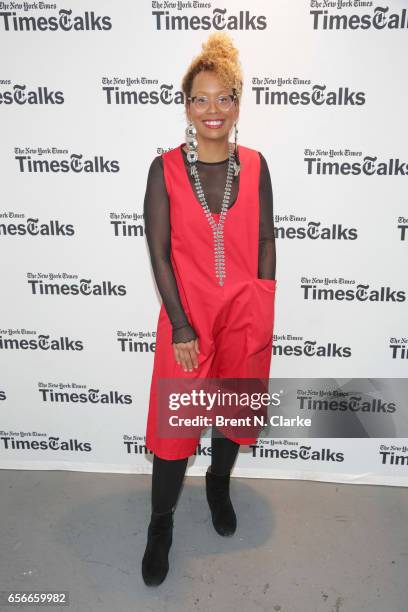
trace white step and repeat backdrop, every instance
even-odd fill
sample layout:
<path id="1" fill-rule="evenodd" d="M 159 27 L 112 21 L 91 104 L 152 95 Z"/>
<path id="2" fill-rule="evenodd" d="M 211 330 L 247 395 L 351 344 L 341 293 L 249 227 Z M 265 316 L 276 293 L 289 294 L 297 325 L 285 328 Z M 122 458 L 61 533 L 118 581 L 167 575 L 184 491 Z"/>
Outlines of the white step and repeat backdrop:
<path id="1" fill-rule="evenodd" d="M 239 143 L 260 150 L 268 161 L 273 183 L 277 246 L 277 279 L 275 336 L 270 378 L 303 379 L 296 396 L 314 398 L 313 383 L 361 378 L 405 379 L 408 361 L 407 273 L 408 223 L 407 79 L 408 1 L 379 3 L 367 1 L 215 1 L 79 0 L 75 2 L 0 2 L 0 121 L 1 202 L 0 207 L 1 284 L 0 345 L 0 468 L 150 473 L 153 457 L 143 444 L 160 300 L 152 273 L 144 234 L 143 203 L 148 168 L 154 156 L 183 142 L 185 125 L 181 77 L 211 31 L 229 32 L 241 53 L 245 81 L 239 124 Z M 405 431 L 395 426 L 397 416 L 403 423 L 407 410 L 406 393 L 390 409 L 376 403 L 350 409 L 357 424 L 360 409 L 368 420 L 383 418 L 387 437 L 259 438 L 257 445 L 242 447 L 233 475 L 408 486 L 408 445 Z M 201 476 L 209 463 L 210 438 L 203 436 L 186 473 Z M 302 416 L 314 409 L 306 401 Z"/>

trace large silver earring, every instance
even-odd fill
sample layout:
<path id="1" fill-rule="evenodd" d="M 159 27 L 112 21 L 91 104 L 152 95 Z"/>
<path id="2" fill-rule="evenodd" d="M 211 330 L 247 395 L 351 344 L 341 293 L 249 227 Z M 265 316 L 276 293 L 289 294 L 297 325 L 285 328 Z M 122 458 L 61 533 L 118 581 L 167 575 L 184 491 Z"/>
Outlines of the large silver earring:
<path id="1" fill-rule="evenodd" d="M 237 142 L 238 132 L 237 123 L 235 122 L 234 126 L 235 130 L 234 141 L 234 176 L 238 176 L 238 175 L 240 171 L 240 163 L 238 155 L 238 151 Z"/>
<path id="2" fill-rule="evenodd" d="M 198 161 L 198 154 L 197 149 L 198 143 L 196 137 L 197 131 L 192 121 L 190 121 L 185 131 L 186 138 L 186 142 L 188 146 L 187 159 L 190 164 L 191 173 L 193 174 L 193 169 L 191 166 Z"/>

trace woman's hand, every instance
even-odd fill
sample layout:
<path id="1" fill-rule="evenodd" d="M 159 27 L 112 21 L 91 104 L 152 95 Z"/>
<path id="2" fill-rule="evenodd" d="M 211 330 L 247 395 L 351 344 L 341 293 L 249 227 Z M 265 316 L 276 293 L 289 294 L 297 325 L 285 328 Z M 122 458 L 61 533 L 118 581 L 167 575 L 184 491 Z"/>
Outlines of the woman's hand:
<path id="1" fill-rule="evenodd" d="M 198 342 L 198 338 L 187 342 L 183 342 L 173 343 L 173 347 L 176 361 L 183 367 L 184 371 L 192 371 L 193 367 L 196 368 L 198 367 L 198 360 L 197 356 L 200 352 Z"/>

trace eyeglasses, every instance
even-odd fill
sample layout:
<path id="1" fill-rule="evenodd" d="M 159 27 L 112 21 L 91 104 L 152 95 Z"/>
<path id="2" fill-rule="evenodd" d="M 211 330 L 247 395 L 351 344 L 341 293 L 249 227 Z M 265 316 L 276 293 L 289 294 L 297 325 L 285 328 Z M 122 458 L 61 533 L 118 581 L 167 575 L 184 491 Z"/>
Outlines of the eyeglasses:
<path id="1" fill-rule="evenodd" d="M 197 96 L 189 97 L 186 99 L 191 102 L 195 110 L 199 112 L 204 112 L 208 110 L 210 104 L 210 100 L 208 97 L 201 95 Z M 231 108 L 234 101 L 237 97 L 235 94 L 230 94 L 226 95 L 220 95 L 214 100 L 217 108 L 222 111 L 227 111 Z"/>

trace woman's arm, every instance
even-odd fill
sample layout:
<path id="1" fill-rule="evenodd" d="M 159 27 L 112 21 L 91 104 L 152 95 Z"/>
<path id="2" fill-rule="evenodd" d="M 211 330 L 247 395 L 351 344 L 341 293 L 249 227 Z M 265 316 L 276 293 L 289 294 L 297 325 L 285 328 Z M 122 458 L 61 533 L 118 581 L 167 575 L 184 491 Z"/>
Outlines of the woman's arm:
<path id="1" fill-rule="evenodd" d="M 172 343 L 187 342 L 198 337 L 189 323 L 182 305 L 170 257 L 171 235 L 169 200 L 164 179 L 162 156 L 156 156 L 150 165 L 144 201 L 144 215 L 145 233 L 149 249 L 152 266 L 157 286 L 167 313 L 172 325 Z"/>
<path id="2" fill-rule="evenodd" d="M 258 271 L 258 278 L 275 280 L 276 266 L 276 255 L 273 212 L 273 194 L 271 180 L 268 165 L 263 155 L 259 152 L 261 164 L 260 172 L 259 191 L 260 210 L 259 231 Z"/>

